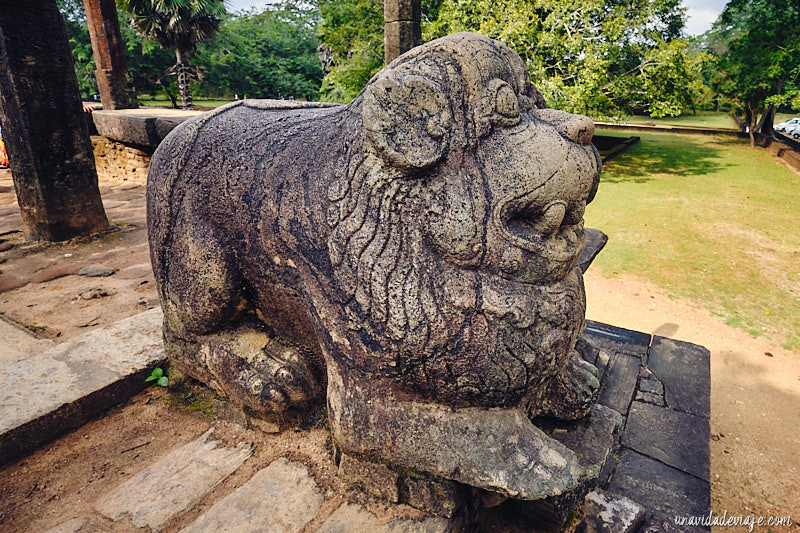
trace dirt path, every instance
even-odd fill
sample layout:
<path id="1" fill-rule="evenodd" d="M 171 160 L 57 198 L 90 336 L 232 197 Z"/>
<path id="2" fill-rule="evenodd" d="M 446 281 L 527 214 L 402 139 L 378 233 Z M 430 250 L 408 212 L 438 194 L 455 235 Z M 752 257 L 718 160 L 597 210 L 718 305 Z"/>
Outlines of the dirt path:
<path id="1" fill-rule="evenodd" d="M 786 351 L 773 342 L 730 327 L 707 310 L 688 300 L 672 300 L 650 284 L 629 276 L 606 279 L 589 270 L 585 277 L 588 307 L 587 318 L 631 329 L 687 341 L 705 346 L 711 353 L 711 452 L 712 508 L 717 514 L 765 516 L 788 515 L 800 521 L 800 372 L 800 355 Z"/>

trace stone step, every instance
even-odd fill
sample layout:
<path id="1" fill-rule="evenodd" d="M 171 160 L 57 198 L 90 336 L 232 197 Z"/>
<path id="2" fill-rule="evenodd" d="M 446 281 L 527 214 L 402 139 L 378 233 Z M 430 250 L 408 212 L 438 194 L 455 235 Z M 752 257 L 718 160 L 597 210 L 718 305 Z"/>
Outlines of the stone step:
<path id="1" fill-rule="evenodd" d="M 85 423 L 144 388 L 146 384 L 145 379 L 153 367 L 164 360 L 161 330 L 162 315 L 160 308 L 155 308 L 58 344 L 23 338 L 19 331 L 11 331 L 9 323 L 1 322 L 0 353 L 17 355 L 4 355 L 0 361 L 0 381 L 3 385 L 0 397 L 0 464 L 10 461 L 50 440 Z"/>
<path id="2" fill-rule="evenodd" d="M 128 522 L 136 527 L 147 528 L 151 531 L 160 531 L 173 519 L 190 509 L 221 482 L 235 471 L 251 456 L 253 449 L 251 444 L 241 442 L 235 447 L 220 446 L 221 441 L 209 440 L 213 427 L 193 441 L 170 452 L 114 489 L 95 504 L 95 511 L 116 522 Z"/>
<path id="3" fill-rule="evenodd" d="M 256 473 L 248 482 L 226 497 L 219 501 L 180 533 L 221 533 L 232 531 L 239 533 L 269 532 L 274 533 L 298 533 L 318 514 L 324 496 L 304 465 L 284 458 L 278 458 L 265 468 Z"/>

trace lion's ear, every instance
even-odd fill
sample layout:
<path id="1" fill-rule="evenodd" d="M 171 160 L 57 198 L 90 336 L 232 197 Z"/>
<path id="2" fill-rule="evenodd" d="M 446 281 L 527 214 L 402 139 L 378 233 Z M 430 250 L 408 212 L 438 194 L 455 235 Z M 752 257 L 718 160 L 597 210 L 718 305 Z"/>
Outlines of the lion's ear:
<path id="1" fill-rule="evenodd" d="M 448 101 L 441 88 L 434 82 L 424 77 L 416 75 L 399 76 L 391 70 L 371 83 L 365 92 L 362 115 L 367 140 L 381 157 L 389 164 L 407 173 L 412 173 L 430 166 L 441 160 L 448 146 L 452 119 Z"/>

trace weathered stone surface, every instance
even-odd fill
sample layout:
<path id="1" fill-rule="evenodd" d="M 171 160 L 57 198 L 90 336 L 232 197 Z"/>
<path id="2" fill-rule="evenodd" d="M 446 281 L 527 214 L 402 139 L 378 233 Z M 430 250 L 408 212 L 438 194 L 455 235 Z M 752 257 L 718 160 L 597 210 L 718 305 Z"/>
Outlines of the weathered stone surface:
<path id="1" fill-rule="evenodd" d="M 92 277 L 106 277 L 112 275 L 117 270 L 110 268 L 106 267 L 102 265 L 90 265 L 80 269 L 77 273 L 79 276 Z"/>
<path id="2" fill-rule="evenodd" d="M 256 412 L 290 412 L 320 399 L 327 377 L 329 414 L 335 443 L 343 452 L 524 499 L 552 496 L 577 487 L 583 474 L 574 453 L 533 426 L 528 415 L 576 419 L 588 413 L 599 387 L 595 369 L 573 349 L 584 320 L 585 300 L 578 259 L 583 243 L 582 215 L 599 182 L 599 158 L 591 142 L 592 120 L 546 108 L 541 94 L 531 85 L 524 63 L 506 46 L 476 34 L 455 34 L 416 48 L 388 66 L 347 106 L 326 107 L 247 100 L 226 106 L 179 125 L 155 151 L 148 180 L 148 220 L 154 271 L 165 313 L 164 331 L 167 350 L 175 365 L 191 377 L 213 384 L 222 394 Z"/>
<path id="3" fill-rule="evenodd" d="M 710 432 L 708 419 L 642 402 L 636 401 L 632 404 L 622 444 L 636 451 L 659 460 L 683 471 L 708 481 L 710 460 L 709 451 Z"/>
<path id="4" fill-rule="evenodd" d="M 582 272 L 586 272 L 589 267 L 595 258 L 605 246 L 608 241 L 608 236 L 598 229 L 585 228 L 586 242 L 579 257 L 578 262 Z"/>
<path id="5" fill-rule="evenodd" d="M 217 485 L 236 470 L 252 453 L 252 445 L 241 443 L 231 449 L 221 445 L 220 441 L 209 440 L 213 427 L 193 441 L 171 452 L 135 475 L 101 498 L 95 505 L 95 511 L 112 520 L 129 522 L 134 526 L 142 528 L 146 527 L 153 531 L 160 531 L 173 519 L 190 508 Z"/>
<path id="6" fill-rule="evenodd" d="M 588 416 L 576 422 L 542 424 L 546 433 L 575 452 L 580 467 L 582 471 L 580 485 L 561 494 L 550 496 L 540 500 L 524 503 L 524 512 L 532 522 L 553 530 L 559 530 L 568 518 L 581 504 L 587 493 L 597 487 L 598 478 L 605 467 L 618 436 L 618 432 L 622 423 L 622 416 L 617 412 L 601 405 L 594 405 Z"/>
<path id="7" fill-rule="evenodd" d="M 586 330 L 584 334 L 589 341 L 596 346 L 611 353 L 616 352 L 620 352 L 641 357 L 647 353 L 651 342 L 651 336 L 647 334 L 596 322 L 587 319 L 586 324 Z"/>
<path id="8" fill-rule="evenodd" d="M 160 329 L 162 315 L 159 309 L 153 309 L 53 346 L 39 353 L 0 367 L 0 381 L 4 384 L 0 394 L 0 464 L 12 459 L 65 432 L 77 427 L 143 388 L 148 371 L 164 358 Z"/>
<path id="9" fill-rule="evenodd" d="M 662 395 L 646 392 L 637 391 L 636 395 L 635 400 L 644 402 L 652 404 L 659 406 L 666 406 Z"/>
<path id="10" fill-rule="evenodd" d="M 43 533 L 78 533 L 81 529 L 87 522 L 87 518 L 74 518 L 57 526 L 46 531 Z"/>
<path id="11" fill-rule="evenodd" d="M 408 476 L 401 479 L 400 501 L 430 514 L 446 518 L 453 517 L 466 497 L 464 485 L 451 481 L 439 479 L 413 477 Z"/>
<path id="12" fill-rule="evenodd" d="M 80 264 L 76 263 L 68 263 L 59 264 L 49 267 L 37 272 L 31 276 L 30 281 L 34 283 L 42 283 L 54 280 L 55 279 L 76 273 L 80 268 Z"/>
<path id="13" fill-rule="evenodd" d="M 597 402 L 625 415 L 631 403 L 636 385 L 641 361 L 636 357 L 630 356 L 623 353 L 617 353 L 609 363 L 610 367 L 606 369 L 604 383 Z"/>
<path id="14" fill-rule="evenodd" d="M 351 533 L 357 531 L 361 531 L 373 533 L 444 533 L 448 531 L 448 521 L 443 518 L 428 518 L 420 521 L 407 519 L 393 519 L 385 523 L 379 522 L 376 516 L 356 504 L 343 504 L 327 519 L 317 531 L 317 533 Z"/>
<path id="15" fill-rule="evenodd" d="M 175 122 L 181 122 L 200 114 L 200 111 L 162 109 L 144 108 L 140 109 L 128 109 L 112 111 L 96 111 L 91 114 L 99 135 L 129 144 L 155 148 L 163 139 L 162 133 L 171 131 L 175 126 Z M 170 127 L 159 126 L 160 121 L 166 121 Z"/>
<path id="16" fill-rule="evenodd" d="M 639 385 L 639 390 L 643 392 L 650 393 L 658 395 L 664 395 L 664 389 L 663 385 L 657 378 L 651 377 L 652 378 L 644 379 L 640 380 Z"/>
<path id="17" fill-rule="evenodd" d="M 241 487 L 215 504 L 190 525 L 183 529 L 180 533 L 221 533 L 234 531 L 238 533 L 293 533 L 301 531 L 306 524 L 312 520 L 319 510 L 323 500 L 320 490 L 304 465 L 280 457 L 257 473 Z"/>
<path id="18" fill-rule="evenodd" d="M 635 533 L 645 520 L 645 509 L 637 503 L 627 498 L 603 492 L 592 491 L 585 498 L 583 510 L 585 533 Z"/>
<path id="19" fill-rule="evenodd" d="M 345 480 L 352 484 L 360 486 L 373 496 L 395 503 L 399 502 L 399 474 L 382 463 L 376 463 L 356 458 L 346 454 L 342 454 L 339 469 L 339 475 Z"/>
<path id="20" fill-rule="evenodd" d="M 709 513 L 710 505 L 710 487 L 709 483 L 658 461 L 624 448 L 618 460 L 618 465 L 609 485 L 608 490 L 626 497 L 644 506 L 647 510 L 648 514 L 659 511 L 669 516 L 698 516 Z"/>
<path id="21" fill-rule="evenodd" d="M 666 403 L 670 408 L 706 418 L 710 417 L 710 354 L 708 350 L 701 346 L 656 336 L 653 341 L 648 362 L 650 369 L 663 384 Z"/>
<path id="22" fill-rule="evenodd" d="M 22 326 L 11 321 L 4 316 L 0 314 L 0 363 L 5 364 L 13 363 L 29 357 L 34 354 L 44 351 L 51 347 L 54 343 L 52 340 L 41 338 L 36 335 Z"/>

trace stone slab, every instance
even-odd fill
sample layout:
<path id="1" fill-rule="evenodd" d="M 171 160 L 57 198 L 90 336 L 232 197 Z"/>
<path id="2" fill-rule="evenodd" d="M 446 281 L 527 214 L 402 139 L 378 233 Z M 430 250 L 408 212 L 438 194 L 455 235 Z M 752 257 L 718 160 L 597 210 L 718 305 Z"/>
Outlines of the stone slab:
<path id="1" fill-rule="evenodd" d="M 293 533 L 301 531 L 317 514 L 323 501 L 323 497 L 318 486 L 304 465 L 282 458 L 278 458 L 265 468 L 256 473 L 248 482 L 215 504 L 190 525 L 183 529 L 180 533 L 210 533 L 235 531 L 239 533 L 255 533 L 259 532 L 282 533 Z"/>
<path id="2" fill-rule="evenodd" d="M 445 533 L 448 529 L 449 521 L 443 518 L 427 518 L 423 520 L 415 520 L 398 518 L 385 522 L 380 522 L 375 515 L 356 504 L 345 503 L 332 513 L 317 531 L 317 533 L 349 533 L 358 532 L 381 533 Z"/>
<path id="3" fill-rule="evenodd" d="M 0 381 L 3 385 L 0 398 L 0 465 L 82 424 L 144 388 L 146 384 L 144 380 L 152 367 L 164 360 L 161 330 L 162 315 L 159 307 L 92 331 L 16 361 L 0 363 Z"/>
<path id="4" fill-rule="evenodd" d="M 673 410 L 648 403 L 635 401 L 631 406 L 622 444 L 638 452 L 658 460 L 709 482 L 710 476 L 709 472 L 710 458 L 709 448 L 710 432 L 708 419 Z"/>
<path id="5" fill-rule="evenodd" d="M 46 350 L 55 344 L 52 340 L 41 338 L 26 329 L 22 326 L 0 315 L 0 365 L 11 364 L 27 358 L 32 355 Z"/>
<path id="6" fill-rule="evenodd" d="M 610 352 L 622 352 L 631 355 L 641 356 L 646 355 L 651 342 L 651 336 L 648 334 L 617 327 L 593 321 L 587 320 L 584 336 L 598 348 L 605 349 Z"/>
<path id="7" fill-rule="evenodd" d="M 578 259 L 578 264 L 584 274 L 593 261 L 608 242 L 608 236 L 598 229 L 586 228 L 585 231 L 586 241 Z"/>
<path id="8" fill-rule="evenodd" d="M 617 353 L 610 361 L 605 373 L 599 396 L 598 403 L 626 416 L 632 400 L 636 386 L 640 367 L 640 359 L 623 353 Z"/>
<path id="9" fill-rule="evenodd" d="M 243 442 L 232 448 L 221 446 L 221 441 L 209 440 L 213 427 L 193 441 L 170 452 L 160 459 L 121 484 L 95 503 L 95 510 L 111 520 L 128 522 L 138 528 L 148 528 L 153 532 L 161 531 L 173 519 L 191 508 L 216 486 L 235 471 L 253 453 L 252 445 Z"/>
<path id="10" fill-rule="evenodd" d="M 626 497 L 644 506 L 649 517 L 653 512 L 661 512 L 673 517 L 677 515 L 692 516 L 707 515 L 710 509 L 710 484 L 704 481 L 658 461 L 624 448 L 620 454 L 616 470 L 609 485 L 608 490 Z"/>
<path id="11" fill-rule="evenodd" d="M 161 109 L 157 108 L 140 108 L 136 109 L 105 111 L 96 111 L 92 113 L 92 118 L 99 134 L 114 140 L 136 145 L 155 148 L 172 129 L 185 120 L 201 114 L 201 111 Z"/>
<path id="12" fill-rule="evenodd" d="M 648 366 L 655 376 L 663 383 L 666 403 L 670 408 L 694 415 L 708 418 L 710 414 L 710 352 L 704 347 L 689 343 L 656 336 L 653 340 L 648 362 Z"/>
<path id="13" fill-rule="evenodd" d="M 586 496 L 583 507 L 585 533 L 635 533 L 645 520 L 645 509 L 637 503 L 627 498 L 603 492 L 593 491 Z"/>

